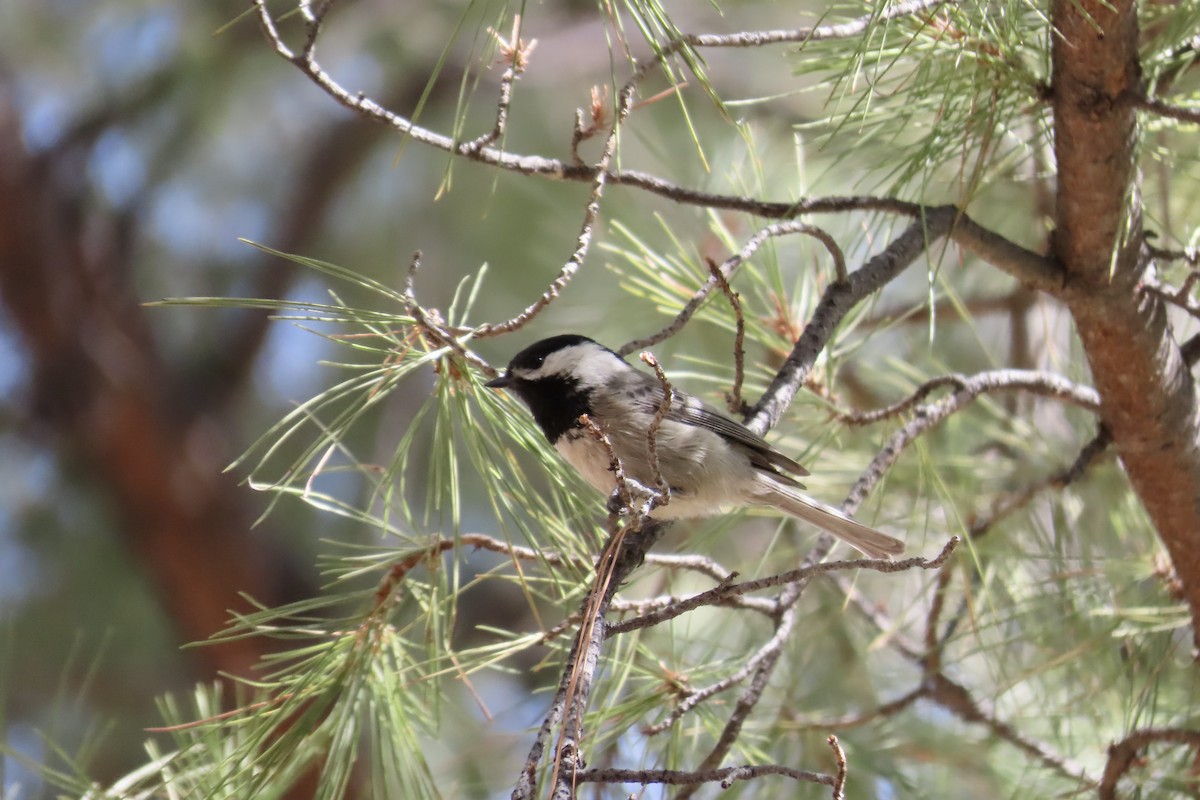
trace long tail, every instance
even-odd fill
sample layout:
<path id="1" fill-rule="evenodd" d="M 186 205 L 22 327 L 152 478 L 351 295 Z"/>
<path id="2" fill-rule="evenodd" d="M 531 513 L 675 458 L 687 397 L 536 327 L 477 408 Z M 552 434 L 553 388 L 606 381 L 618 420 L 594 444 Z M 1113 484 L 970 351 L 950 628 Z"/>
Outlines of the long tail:
<path id="1" fill-rule="evenodd" d="M 900 540 L 863 525 L 837 509 L 806 496 L 797 489 L 782 484 L 772 479 L 767 475 L 761 474 L 758 482 L 762 489 L 757 498 L 759 502 L 776 507 L 794 516 L 809 522 L 837 537 L 871 557 L 885 559 L 904 552 L 904 543 Z"/>

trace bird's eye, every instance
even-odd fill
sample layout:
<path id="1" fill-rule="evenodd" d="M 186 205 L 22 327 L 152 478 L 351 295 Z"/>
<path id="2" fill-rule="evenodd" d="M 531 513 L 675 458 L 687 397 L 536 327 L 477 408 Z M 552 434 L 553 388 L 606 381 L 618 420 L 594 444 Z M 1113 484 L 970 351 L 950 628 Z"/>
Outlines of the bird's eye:
<path id="1" fill-rule="evenodd" d="M 534 369 L 538 368 L 542 366 L 545 360 L 545 356 L 539 356 L 534 359 L 532 365 Z"/>

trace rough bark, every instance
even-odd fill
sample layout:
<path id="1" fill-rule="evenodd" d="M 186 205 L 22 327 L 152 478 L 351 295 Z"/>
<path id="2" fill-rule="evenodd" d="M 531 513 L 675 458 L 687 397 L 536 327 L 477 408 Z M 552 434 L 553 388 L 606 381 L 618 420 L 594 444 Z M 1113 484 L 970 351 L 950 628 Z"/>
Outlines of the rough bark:
<path id="1" fill-rule="evenodd" d="M 1102 414 L 1130 480 L 1171 557 L 1191 611 L 1194 633 L 1200 626 L 1200 528 L 1200 427 L 1194 383 L 1171 332 L 1164 306 L 1154 295 L 1138 291 L 1138 283 L 1149 263 L 1144 249 L 1136 155 L 1136 112 L 1132 101 L 1139 93 L 1138 26 L 1136 5 L 1129 0 L 1107 4 L 1091 0 L 1054 0 L 1053 104 L 1058 183 L 1054 250 L 1068 277 L 1060 295 L 1071 311 L 1102 401 Z"/>

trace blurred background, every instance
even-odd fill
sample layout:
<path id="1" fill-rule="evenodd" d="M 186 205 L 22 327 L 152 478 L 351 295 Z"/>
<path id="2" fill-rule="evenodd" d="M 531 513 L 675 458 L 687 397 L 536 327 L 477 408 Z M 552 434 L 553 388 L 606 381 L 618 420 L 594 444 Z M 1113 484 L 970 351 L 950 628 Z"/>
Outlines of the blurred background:
<path id="1" fill-rule="evenodd" d="M 358 526 L 287 503 L 252 528 L 268 501 L 222 470 L 277 418 L 331 382 L 323 340 L 250 311 L 145 307 L 165 297 L 212 296 L 325 299 L 324 280 L 282 259 L 267 257 L 238 238 L 352 267 L 398 287 L 414 249 L 426 252 L 419 286 L 425 303 L 444 307 L 458 282 L 485 262 L 506 279 L 489 284 L 480 318 L 507 317 L 540 291 L 572 251 L 584 188 L 497 174 L 432 154 L 340 109 L 268 48 L 244 2 L 9 0 L 0 6 L 0 620 L 0 719 L 8 746 L 37 764 L 59 745 L 97 779 L 110 780 L 141 762 L 145 727 L 160 723 L 155 697 L 227 673 L 247 676 L 265 644 L 254 639 L 181 650 L 220 631 L 246 595 L 270 606 L 311 596 L 321 583 L 313 563 L 319 539 L 350 540 L 367 535 Z M 323 42 L 322 61 L 344 81 L 436 130 L 451 130 L 459 107 L 478 90 L 485 98 L 467 119 L 486 131 L 496 78 L 476 29 L 508 18 L 486 4 L 360 2 L 339 8 L 337 29 Z M 529 22 L 527 37 L 538 37 L 537 68 L 521 83 L 510 146 L 565 156 L 573 110 L 611 73 L 601 22 L 592 3 L 555 3 Z M 380 429 L 359 425 L 353 446 L 388 451 L 404 419 L 425 399 L 399 396 L 378 415 Z M 17 759 L 4 759 L 4 796 L 37 797 L 42 782 Z M 604 304 L 571 324 L 603 336 Z M 584 274 L 576 298 L 608 290 L 602 275 Z M 495 347 L 498 361 L 514 349 L 507 343 Z"/>
<path id="2" fill-rule="evenodd" d="M 180 650 L 224 628 L 242 593 L 268 605 L 303 598 L 318 590 L 313 554 L 318 538 L 353 539 L 363 531 L 288 505 L 252 529 L 266 502 L 222 469 L 283 413 L 326 385 L 322 340 L 252 312 L 145 307 L 143 303 L 173 296 L 325 297 L 325 286 L 311 273 L 240 243 L 239 237 L 344 264 L 398 286 L 413 249 L 426 251 L 423 298 L 444 305 L 460 278 L 486 261 L 513 275 L 511 293 L 493 290 L 485 305 L 502 315 L 557 271 L 573 243 L 556 232 L 578 226 L 547 185 L 492 188 L 493 174 L 458 168 L 453 191 L 432 202 L 446 173 L 446 158 L 401 149 L 400 139 L 339 109 L 268 48 L 244 2 L 11 1 L 0 5 L 0 547 L 0 663 L 4 740 L 35 763 L 47 757 L 47 737 L 70 752 L 87 742 L 87 770 L 108 780 L 140 763 L 144 727 L 158 723 L 155 696 L 227 673 L 246 675 L 264 644 L 252 640 Z M 340 76 L 402 113 L 412 113 L 424 95 L 422 121 L 443 131 L 452 127 L 464 74 L 480 43 L 452 41 L 463 16 L 485 20 L 462 3 L 364 3 L 342 12 L 338 36 L 362 49 L 342 53 L 332 35 L 323 54 Z M 603 80 L 604 48 L 582 65 L 563 42 L 538 54 L 557 62 L 540 73 L 523 115 L 568 84 L 583 104 L 590 81 Z M 552 28 L 594 27 L 594 5 L 563 3 L 537 23 Z M 5 759 L 3 795 L 37 796 L 38 780 L 14 759 Z M 381 417 L 405 414 L 406 397 L 397 397 Z"/>

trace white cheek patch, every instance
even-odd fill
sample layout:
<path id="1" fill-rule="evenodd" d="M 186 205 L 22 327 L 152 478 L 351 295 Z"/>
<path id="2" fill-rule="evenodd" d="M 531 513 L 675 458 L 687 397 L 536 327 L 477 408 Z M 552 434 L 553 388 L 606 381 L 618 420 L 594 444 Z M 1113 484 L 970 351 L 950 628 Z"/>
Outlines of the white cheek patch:
<path id="1" fill-rule="evenodd" d="M 571 368 L 578 377 L 581 385 L 588 388 L 609 386 L 633 370 L 631 366 L 613 353 L 597 345 L 589 345 L 582 349 Z"/>
<path id="2" fill-rule="evenodd" d="M 549 354 L 542 365 L 535 369 L 514 369 L 514 374 L 525 380 L 533 381 L 550 376 L 561 376 L 574 375 L 583 386 L 598 386 L 607 384 L 612 378 L 629 370 L 629 365 L 610 352 L 595 343 L 584 343 L 562 349 Z"/>

